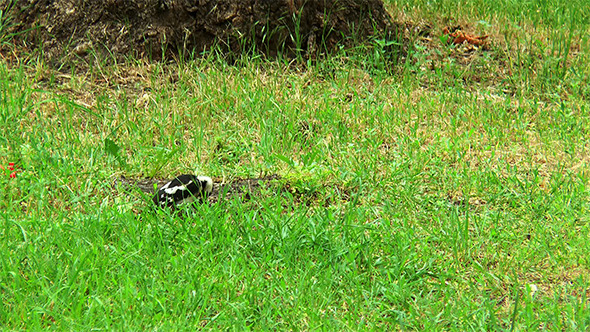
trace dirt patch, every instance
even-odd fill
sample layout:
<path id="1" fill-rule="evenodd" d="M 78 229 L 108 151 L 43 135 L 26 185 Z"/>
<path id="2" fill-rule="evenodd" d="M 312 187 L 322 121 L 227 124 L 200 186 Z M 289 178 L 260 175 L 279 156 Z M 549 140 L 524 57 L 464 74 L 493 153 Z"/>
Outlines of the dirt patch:
<path id="1" fill-rule="evenodd" d="M 181 52 L 198 53 L 217 45 L 226 50 L 238 54 L 251 47 L 271 56 L 280 53 L 293 56 L 302 54 L 310 56 L 316 53 L 333 50 L 340 44 L 358 43 L 373 35 L 396 36 L 398 29 L 385 9 L 382 0 L 156 0 L 0 0 L 0 9 L 13 15 L 15 24 L 10 32 L 19 33 L 17 40 L 32 49 L 39 48 L 51 59 L 63 61 L 69 58 L 99 54 L 107 57 L 122 58 L 131 55 L 159 58 L 165 55 L 177 55 Z"/>
<path id="2" fill-rule="evenodd" d="M 208 198 L 209 203 L 216 203 L 222 200 L 229 200 L 238 197 L 245 200 L 249 200 L 253 194 L 254 195 L 261 190 L 261 186 L 271 181 L 280 179 L 279 175 L 274 174 L 258 178 L 237 179 L 227 183 L 219 183 L 219 180 L 214 180 L 214 185 L 212 193 Z M 155 195 L 154 187 L 159 188 L 169 181 L 169 179 L 130 179 L 123 177 L 115 181 L 114 186 L 118 191 L 132 191 L 137 189 L 150 196 Z"/>
<path id="3" fill-rule="evenodd" d="M 268 183 L 273 180 L 277 180 L 281 177 L 273 173 L 272 175 L 256 178 L 238 179 L 228 183 L 223 183 L 214 186 L 213 191 L 209 198 L 209 202 L 215 203 L 224 199 L 226 200 L 238 197 L 248 201 L 251 197 L 261 190 L 261 186 Z"/>

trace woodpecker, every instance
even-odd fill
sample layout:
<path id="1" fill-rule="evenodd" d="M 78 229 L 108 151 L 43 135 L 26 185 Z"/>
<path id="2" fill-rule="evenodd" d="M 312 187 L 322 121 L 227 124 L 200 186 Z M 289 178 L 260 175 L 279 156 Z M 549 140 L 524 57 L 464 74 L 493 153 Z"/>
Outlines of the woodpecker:
<path id="1" fill-rule="evenodd" d="M 212 192 L 213 186 L 213 181 L 210 177 L 204 176 L 197 176 L 190 174 L 184 174 L 177 177 L 167 183 L 158 190 L 153 198 L 153 201 L 156 206 L 163 207 L 174 207 L 181 204 L 191 203 L 198 199 L 202 201 L 205 198 Z"/>

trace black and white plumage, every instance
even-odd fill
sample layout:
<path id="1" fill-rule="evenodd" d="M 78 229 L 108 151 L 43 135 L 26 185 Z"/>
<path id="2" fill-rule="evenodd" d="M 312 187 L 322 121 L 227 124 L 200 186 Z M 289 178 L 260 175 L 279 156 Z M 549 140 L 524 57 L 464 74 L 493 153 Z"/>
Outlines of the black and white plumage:
<path id="1" fill-rule="evenodd" d="M 212 191 L 213 187 L 213 181 L 210 177 L 204 176 L 197 176 L 190 174 L 185 174 L 177 177 L 167 183 L 159 189 L 153 198 L 154 204 L 161 207 L 174 207 L 181 204 L 191 203 L 198 199 L 206 198 Z"/>

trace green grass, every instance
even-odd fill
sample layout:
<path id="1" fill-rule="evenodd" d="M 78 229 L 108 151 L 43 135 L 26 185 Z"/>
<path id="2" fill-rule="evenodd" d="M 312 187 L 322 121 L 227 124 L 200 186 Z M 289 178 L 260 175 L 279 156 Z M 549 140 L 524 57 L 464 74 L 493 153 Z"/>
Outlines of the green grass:
<path id="1" fill-rule="evenodd" d="M 588 10 L 576 9 L 587 4 L 554 1 L 518 2 L 478 1 L 458 4 L 453 1 L 390 1 L 388 7 L 394 16 L 410 21 L 427 20 L 434 31 L 426 40 L 413 35 L 414 46 L 404 61 L 393 68 L 378 60 L 386 55 L 379 44 L 341 52 L 307 66 L 290 66 L 282 62 L 243 58 L 233 67 L 214 55 L 177 64 L 130 61 L 107 67 L 98 60 L 83 74 L 57 72 L 41 61 L 0 62 L 0 166 L 12 161 L 24 169 L 14 178 L 0 175 L 0 325 L 10 329 L 172 329 L 411 330 L 586 330 L 590 326 L 589 155 L 590 114 L 588 76 Z M 111 186 L 117 177 L 168 177 L 195 169 L 220 181 L 277 173 L 283 178 L 266 185 L 249 200 L 235 197 L 175 215 L 147 210 L 148 199 L 137 191 L 127 194 Z M 443 45 L 438 36 L 444 26 L 457 23 L 474 33 L 490 33 L 493 43 L 490 50 L 470 52 L 467 63 L 462 48 Z"/>

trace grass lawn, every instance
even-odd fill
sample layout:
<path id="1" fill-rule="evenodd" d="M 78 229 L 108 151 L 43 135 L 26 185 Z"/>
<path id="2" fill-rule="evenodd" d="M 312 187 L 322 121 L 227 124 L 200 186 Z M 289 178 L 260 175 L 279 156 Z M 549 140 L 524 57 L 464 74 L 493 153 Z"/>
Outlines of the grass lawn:
<path id="1" fill-rule="evenodd" d="M 245 56 L 232 66 L 214 54 L 179 62 L 151 62 L 134 59 L 113 65 L 91 60 L 85 72 L 58 70 L 31 53 L 16 59 L 6 52 L 0 60 L 0 166 L 0 227 L 0 325 L 10 330 L 51 327 L 68 330 L 212 329 L 235 330 L 585 330 L 590 328 L 590 57 L 590 4 L 585 1 L 465 1 L 385 0 L 394 19 L 407 23 L 411 48 L 401 62 L 392 65 L 379 42 L 338 53 L 312 63 L 296 64 Z M 149 209 L 150 198 L 137 189 L 129 191 L 113 185 L 121 178 L 166 178 L 192 171 L 211 176 L 218 183 L 278 174 L 248 195 L 234 196 L 173 214 Z M 487 49 L 442 43 L 441 29 L 458 25 L 471 34 L 491 36 Z M 21 169 L 10 178 L 9 161 Z"/>

